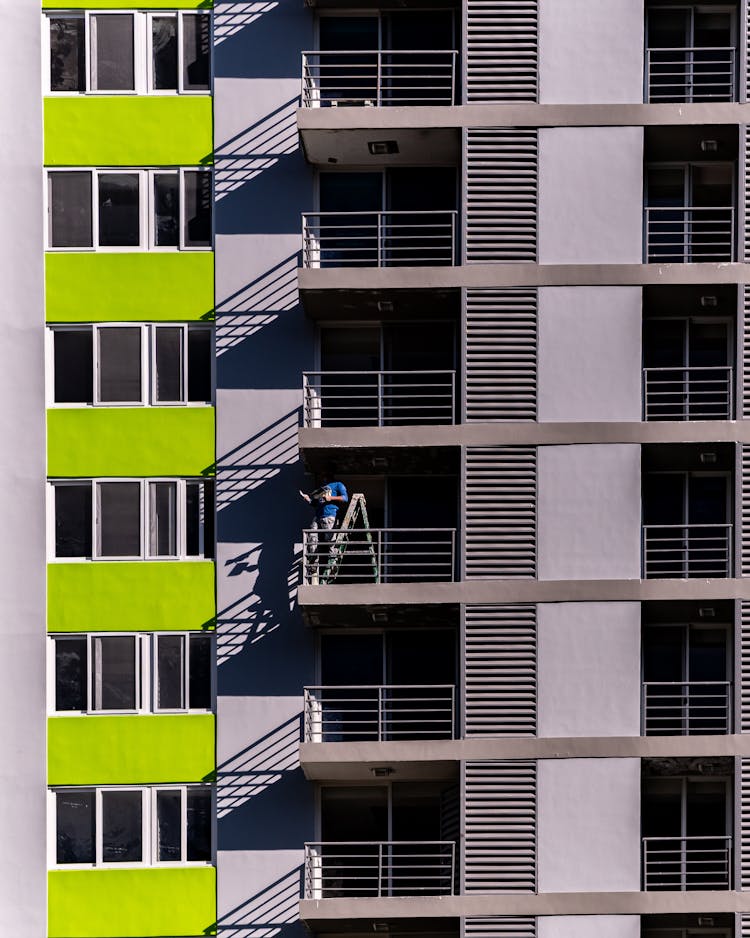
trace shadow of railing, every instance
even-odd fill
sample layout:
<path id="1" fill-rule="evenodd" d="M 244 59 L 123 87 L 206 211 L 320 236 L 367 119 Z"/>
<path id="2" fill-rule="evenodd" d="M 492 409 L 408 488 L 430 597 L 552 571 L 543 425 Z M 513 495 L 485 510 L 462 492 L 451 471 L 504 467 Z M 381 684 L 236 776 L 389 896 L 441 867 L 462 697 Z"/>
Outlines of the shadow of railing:
<path id="1" fill-rule="evenodd" d="M 219 0 L 215 7 L 214 14 L 214 45 L 219 45 L 259 20 L 263 15 L 271 12 L 279 6 L 279 0 L 255 2 L 251 0 Z"/>
<path id="2" fill-rule="evenodd" d="M 217 923 L 217 935 L 221 938 L 289 938 L 293 935 L 302 937 L 303 932 L 298 917 L 298 904 L 302 894 L 302 882 L 303 870 L 301 865 L 286 873 L 248 899 L 221 916 Z"/>

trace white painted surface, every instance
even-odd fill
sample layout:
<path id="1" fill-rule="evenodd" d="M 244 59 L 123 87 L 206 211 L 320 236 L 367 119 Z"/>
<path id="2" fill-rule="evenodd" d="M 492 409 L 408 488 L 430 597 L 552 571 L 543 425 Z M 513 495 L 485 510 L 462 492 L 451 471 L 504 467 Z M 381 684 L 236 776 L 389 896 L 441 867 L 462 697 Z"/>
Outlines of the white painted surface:
<path id="1" fill-rule="evenodd" d="M 640 938 L 641 927 L 640 916 L 632 915 L 602 915 L 580 916 L 540 916 L 537 920 L 537 938 L 605 938 Z"/>
<path id="2" fill-rule="evenodd" d="M 537 605 L 538 737 L 596 737 L 640 735 L 640 603 L 595 602 L 591 603 L 545 603 Z"/>

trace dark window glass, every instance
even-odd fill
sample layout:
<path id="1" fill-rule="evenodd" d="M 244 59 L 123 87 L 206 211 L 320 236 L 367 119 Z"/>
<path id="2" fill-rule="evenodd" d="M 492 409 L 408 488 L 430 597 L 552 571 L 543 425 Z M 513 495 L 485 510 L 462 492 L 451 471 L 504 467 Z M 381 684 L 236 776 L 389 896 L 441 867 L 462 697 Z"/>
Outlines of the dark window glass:
<path id="1" fill-rule="evenodd" d="M 143 859 L 142 844 L 142 795 L 140 791 L 103 791 L 102 796 L 102 858 L 104 862 L 139 862 Z"/>
<path id="2" fill-rule="evenodd" d="M 174 402 L 183 400 L 183 376 L 182 372 L 183 356 L 183 334 L 184 330 L 180 327 L 163 326 L 155 329 L 156 394 L 157 402 Z"/>
<path id="3" fill-rule="evenodd" d="M 182 709 L 185 705 L 184 682 L 184 669 L 185 637 L 180 635 L 158 636 L 157 643 L 157 708 L 162 709 Z"/>
<path id="4" fill-rule="evenodd" d="M 184 214 L 184 243 L 186 247 L 208 247 L 211 243 L 211 205 L 212 201 L 211 180 L 211 174 L 207 171 L 189 171 L 184 174 L 185 197 Z"/>
<path id="5" fill-rule="evenodd" d="M 49 238 L 51 247 L 62 248 L 92 247 L 92 239 L 91 174 L 85 170 L 71 172 L 54 172 L 49 174 L 49 199 L 50 227 Z"/>
<path id="6" fill-rule="evenodd" d="M 99 399 L 103 402 L 140 402 L 142 398 L 142 384 L 141 329 L 137 327 L 105 328 L 98 329 L 99 359 L 98 379 L 99 383 Z"/>
<path id="7" fill-rule="evenodd" d="M 181 791 L 157 791 L 157 819 L 158 861 L 163 862 L 177 862 L 181 860 Z"/>
<path id="8" fill-rule="evenodd" d="M 157 246 L 168 247 L 179 247 L 179 175 L 175 173 L 155 173 L 154 179 L 155 231 L 155 242 Z"/>
<path id="9" fill-rule="evenodd" d="M 93 639 L 92 699 L 95 710 L 137 710 L 137 665 L 136 661 L 137 641 L 135 636 L 98 636 Z"/>
<path id="10" fill-rule="evenodd" d="M 187 365 L 188 375 L 188 400 L 192 402 L 210 402 L 212 398 L 211 366 L 212 354 L 212 337 L 211 330 L 206 328 L 188 328 L 188 361 Z"/>
<path id="11" fill-rule="evenodd" d="M 132 14 L 121 13 L 111 14 L 93 14 L 90 19 L 92 31 L 91 44 L 92 52 L 91 75 L 91 86 L 93 90 L 104 91 L 131 91 L 135 89 L 134 50 L 134 23 Z"/>
<path id="12" fill-rule="evenodd" d="M 152 40 L 153 76 L 154 88 L 160 90 L 177 90 L 178 65 L 177 46 L 177 16 L 153 16 L 152 23 Z"/>
<path id="13" fill-rule="evenodd" d="M 208 558 L 214 558 L 215 518 L 215 485 L 213 480 L 203 482 L 204 509 L 204 556 Z"/>
<path id="14" fill-rule="evenodd" d="M 140 242 L 139 177 L 136 173 L 100 173 L 98 177 L 99 201 L 99 245 L 104 246 L 139 246 Z"/>
<path id="15" fill-rule="evenodd" d="M 177 523 L 176 519 L 177 505 L 177 486 L 175 482 L 158 482 L 150 484 L 149 550 L 152 556 L 175 556 L 177 552 Z"/>
<path id="16" fill-rule="evenodd" d="M 92 330 L 87 328 L 70 330 L 62 329 L 54 330 L 54 399 L 56 403 L 93 403 L 93 343 Z"/>
<path id="17" fill-rule="evenodd" d="M 55 711 L 81 711 L 87 708 L 86 690 L 87 672 L 87 641 L 85 637 L 57 638 L 55 642 Z"/>
<path id="18" fill-rule="evenodd" d="M 185 517 L 186 539 L 186 555 L 191 556 L 201 556 L 200 546 L 201 524 L 203 519 L 203 484 L 199 482 L 187 482 L 186 487 L 186 504 Z"/>
<path id="19" fill-rule="evenodd" d="M 52 91 L 85 91 L 85 21 L 83 17 L 55 16 L 49 19 L 50 37 L 50 86 Z"/>
<path id="20" fill-rule="evenodd" d="M 211 660 L 212 640 L 210 635 L 196 634 L 189 637 L 190 643 L 189 666 L 189 708 L 194 709 L 211 709 Z"/>
<path id="21" fill-rule="evenodd" d="M 209 16 L 202 14 L 186 14 L 182 18 L 183 33 L 182 37 L 183 45 L 183 89 L 189 91 L 195 91 L 208 90 L 210 79 L 210 23 Z"/>
<path id="22" fill-rule="evenodd" d="M 140 484 L 136 482 L 98 483 L 98 523 L 99 555 L 111 557 L 126 556 L 139 556 L 141 552 L 140 527 Z"/>
<path id="23" fill-rule="evenodd" d="M 56 856 L 58 864 L 79 863 L 95 863 L 95 796 L 93 791 L 79 791 L 70 792 L 56 792 Z"/>
<path id="24" fill-rule="evenodd" d="M 187 790 L 187 861 L 211 861 L 211 795 L 209 791 L 199 790 Z"/>
<path id="25" fill-rule="evenodd" d="M 90 557 L 92 552 L 92 523 L 91 482 L 67 485 L 56 485 L 54 489 L 55 511 L 56 557 Z"/>

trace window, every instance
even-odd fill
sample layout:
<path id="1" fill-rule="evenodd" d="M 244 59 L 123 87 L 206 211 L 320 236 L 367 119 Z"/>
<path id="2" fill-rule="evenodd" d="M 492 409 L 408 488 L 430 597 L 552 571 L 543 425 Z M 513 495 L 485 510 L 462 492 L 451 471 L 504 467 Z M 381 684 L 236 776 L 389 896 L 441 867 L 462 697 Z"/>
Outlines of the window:
<path id="1" fill-rule="evenodd" d="M 50 638 L 51 667 L 54 671 L 54 689 L 53 713 L 159 712 L 204 711 L 212 709 L 212 635 L 204 632 L 171 632 L 167 633 L 100 633 L 55 635 Z"/>
<path id="2" fill-rule="evenodd" d="M 94 11 L 55 13 L 47 15 L 50 48 L 48 87 L 51 93 L 159 94 L 194 93 L 204 94 L 210 91 L 211 51 L 210 14 L 184 11 L 137 12 Z"/>
<path id="3" fill-rule="evenodd" d="M 189 168 L 166 170 L 140 169 L 94 169 L 48 170 L 48 245 L 49 249 L 160 250 L 209 249 L 212 242 L 212 175 L 209 169 Z"/>
<path id="4" fill-rule="evenodd" d="M 52 483 L 54 527 L 55 558 L 122 559 L 197 558 L 213 556 L 214 480 L 180 480 L 96 480 L 56 481 Z"/>
<path id="5" fill-rule="evenodd" d="M 212 834 L 212 789 L 201 785 L 175 785 L 165 786 L 57 789 L 51 793 L 54 840 L 52 866 L 94 866 L 119 864 L 136 865 L 157 865 L 171 863 L 211 863 L 213 855 Z"/>
<path id="6" fill-rule="evenodd" d="M 50 331 L 52 345 L 51 354 L 54 375 L 52 404 L 111 405 L 181 405 L 210 403 L 212 399 L 212 330 L 210 326 L 187 324 L 107 324 L 94 325 L 55 326 Z"/>

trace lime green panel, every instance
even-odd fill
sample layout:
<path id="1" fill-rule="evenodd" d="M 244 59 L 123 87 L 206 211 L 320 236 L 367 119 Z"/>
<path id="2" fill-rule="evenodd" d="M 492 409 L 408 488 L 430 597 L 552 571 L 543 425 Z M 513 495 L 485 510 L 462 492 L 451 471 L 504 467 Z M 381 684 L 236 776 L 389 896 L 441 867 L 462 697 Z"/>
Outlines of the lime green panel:
<path id="1" fill-rule="evenodd" d="M 212 99 L 208 96 L 116 96 L 49 97 L 44 99 L 44 163 L 49 166 L 187 166 L 211 163 L 212 149 Z"/>
<path id="2" fill-rule="evenodd" d="M 48 719 L 48 781 L 51 785 L 178 783 L 212 780 L 215 769 L 215 727 L 213 714 L 172 714 L 168 715 L 123 715 L 55 716 Z"/>
<path id="3" fill-rule="evenodd" d="M 215 574 L 213 561 L 184 561 L 162 562 L 153 561 L 54 563 L 47 566 L 48 629 L 52 632 L 159 630 L 195 630 L 213 627 L 216 613 L 214 586 Z"/>
<path id="4" fill-rule="evenodd" d="M 120 938 L 124 936 L 215 935 L 216 909 L 216 872 L 214 867 L 194 867 L 137 869 L 61 870 L 50 871 L 48 875 L 48 938 Z"/>
<path id="5" fill-rule="evenodd" d="M 125 408 L 51 408 L 47 413 L 48 475 L 56 477 L 118 476 L 197 476 L 210 473 L 215 459 L 214 407 L 159 407 Z"/>
<path id="6" fill-rule="evenodd" d="M 213 318 L 214 254 L 209 251 L 107 253 L 94 251 L 82 253 L 47 253 L 45 259 L 46 319 L 50 322 L 209 320 Z"/>

